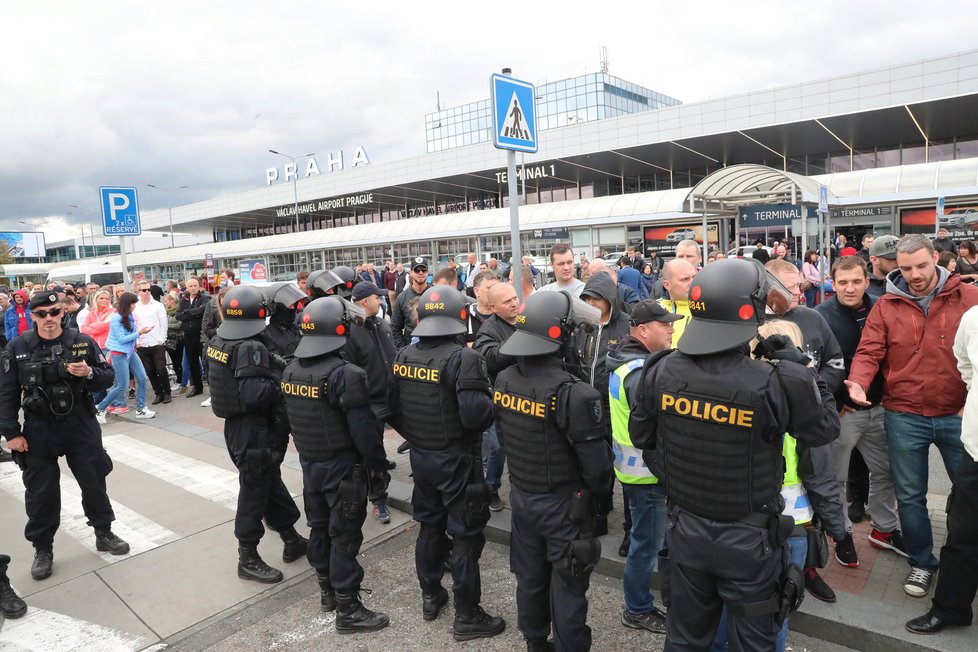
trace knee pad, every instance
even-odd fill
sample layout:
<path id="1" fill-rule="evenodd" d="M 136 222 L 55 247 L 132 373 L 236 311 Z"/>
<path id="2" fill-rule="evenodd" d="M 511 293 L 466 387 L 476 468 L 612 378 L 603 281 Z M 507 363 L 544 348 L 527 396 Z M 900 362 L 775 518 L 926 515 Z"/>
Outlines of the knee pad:
<path id="1" fill-rule="evenodd" d="M 465 556 L 470 557 L 477 561 L 479 560 L 485 545 L 485 539 L 483 535 L 478 537 L 456 537 L 453 541 L 453 554 L 456 556 Z"/>
<path id="2" fill-rule="evenodd" d="M 332 547 L 336 548 L 354 557 L 358 554 L 363 540 L 363 536 L 361 531 L 357 530 L 358 531 L 348 532 L 337 536 L 332 539 Z"/>
<path id="3" fill-rule="evenodd" d="M 418 540 L 434 540 L 436 541 L 442 538 L 445 534 L 444 528 L 426 524 L 421 524 L 418 534 Z"/>
<path id="4" fill-rule="evenodd" d="M 559 569 L 569 571 L 572 576 L 578 578 L 586 578 L 592 573 L 596 565 L 600 561 L 601 551 L 600 541 L 595 538 L 574 540 L 570 543 L 565 557 L 561 561 Z"/>

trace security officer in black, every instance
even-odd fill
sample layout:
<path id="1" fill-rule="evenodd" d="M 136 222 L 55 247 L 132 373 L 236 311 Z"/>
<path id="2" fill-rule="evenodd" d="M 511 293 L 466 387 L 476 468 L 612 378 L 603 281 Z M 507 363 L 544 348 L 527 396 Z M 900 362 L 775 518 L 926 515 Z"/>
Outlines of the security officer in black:
<path id="1" fill-rule="evenodd" d="M 453 635 L 459 641 L 495 636 L 505 629 L 504 619 L 488 615 L 481 607 L 481 580 L 478 562 L 485 544 L 483 530 L 489 518 L 488 487 L 484 480 L 481 457 L 481 434 L 492 421 L 492 408 L 486 365 L 481 355 L 461 344 L 467 331 L 467 309 L 461 293 L 447 286 L 434 286 L 422 293 L 418 307 L 419 323 L 413 332 L 421 342 L 401 349 L 394 364 L 390 400 L 391 413 L 400 420 L 402 434 L 410 443 L 410 457 L 415 485 L 412 498 L 413 518 L 421 524 L 416 547 L 416 566 L 422 593 L 422 618 L 434 621 L 449 599 L 441 583 L 446 557 L 452 570 L 455 613 Z M 453 538 L 452 554 L 449 558 L 445 531 Z"/>
<path id="2" fill-rule="evenodd" d="M 274 408 L 280 399 L 279 373 L 272 372 L 268 350 L 258 337 L 264 329 L 268 308 L 260 289 L 248 286 L 237 286 L 229 290 L 223 302 L 223 321 L 204 352 L 208 360 L 212 410 L 216 416 L 224 418 L 225 441 L 232 461 L 239 470 L 239 492 L 235 523 L 235 536 L 239 543 L 238 576 L 242 579 L 274 584 L 283 578 L 281 571 L 268 566 L 258 554 L 257 546 L 265 531 L 261 520 L 279 534 L 284 543 L 283 561 L 290 563 L 305 556 L 307 542 L 293 527 L 301 515 L 281 477 L 281 463 L 289 441 L 275 425 Z"/>
<path id="3" fill-rule="evenodd" d="M 308 559 L 318 573 L 323 611 L 337 610 L 336 629 L 340 634 L 379 630 L 389 624 L 389 616 L 366 609 L 358 597 L 364 572 L 356 558 L 363 540 L 362 534 L 368 491 L 383 491 L 391 479 L 386 468 L 386 454 L 380 442 L 378 423 L 371 411 L 367 376 L 363 369 L 344 360 L 341 352 L 356 321 L 362 319 L 353 305 L 337 296 L 315 299 L 305 308 L 302 321 L 304 335 L 295 352 L 295 358 L 283 372 L 281 386 L 286 402 L 293 435 L 303 472 L 305 510 L 310 528 Z"/>
<path id="4" fill-rule="evenodd" d="M 423 256 L 413 258 L 408 276 L 410 282 L 405 287 L 402 292 L 398 294 L 391 312 L 391 320 L 392 334 L 395 344 L 399 350 L 404 348 L 410 344 L 413 330 L 410 304 L 413 299 L 420 296 L 430 287 L 428 283 L 428 262 Z"/>
<path id="5" fill-rule="evenodd" d="M 497 434 L 507 453 L 511 484 L 512 527 L 510 565 L 517 579 L 518 626 L 530 650 L 589 650 L 591 645 L 591 631 L 587 624 L 589 576 L 600 557 L 600 543 L 593 532 L 600 505 L 599 498 L 609 492 L 613 476 L 611 451 L 605 437 L 601 393 L 569 372 L 564 364 L 578 328 L 596 322 L 595 309 L 563 292 L 533 293 L 521 307 L 515 323 L 516 331 L 499 350 L 501 354 L 520 358 L 517 364 L 498 372 L 493 397 Z M 553 627 L 553 645 L 546 641 Z"/>
<path id="6" fill-rule="evenodd" d="M 52 574 L 54 536 L 59 526 L 61 506 L 59 457 L 64 456 L 81 490 L 83 510 L 96 535 L 96 549 L 116 555 L 128 554 L 130 546 L 110 530 L 115 517 L 106 490 L 105 478 L 112 469 L 112 463 L 102 445 L 101 433 L 88 392 L 110 388 L 115 374 L 104 358 L 98 345 L 87 335 L 62 327 L 60 301 L 54 292 L 40 292 L 31 299 L 29 306 L 35 327 L 8 343 L 0 359 L 0 435 L 4 436 L 21 470 L 26 491 L 25 503 L 28 519 L 24 534 L 36 550 L 31 572 L 35 580 L 45 579 Z M 18 412 L 24 410 L 24 423 L 22 431 Z"/>
<path id="7" fill-rule="evenodd" d="M 633 412 L 629 429 L 635 446 L 645 450 L 646 462 L 664 482 L 670 508 L 666 538 L 668 557 L 660 553 L 664 603 L 668 606 L 666 650 L 705 650 L 710 648 L 724 605 L 729 612 L 729 638 L 731 650 L 771 651 L 785 615 L 799 604 L 804 591 L 800 568 L 786 568 L 784 542 L 794 526 L 791 517 L 781 516 L 784 501 L 780 493 L 783 476 L 782 439 L 786 432 L 810 446 L 823 446 L 839 436 L 839 421 L 833 398 L 815 371 L 784 359 L 777 365 L 751 358 L 747 344 L 757 336 L 757 326 L 764 319 L 766 303 L 787 304 L 791 295 L 755 261 L 729 259 L 710 264 L 696 275 L 689 290 L 691 319 L 675 351 L 643 369 L 639 404 Z M 763 342 L 767 358 L 791 358 L 768 350 L 785 344 L 796 352 L 786 337 L 781 345 L 771 339 Z"/>

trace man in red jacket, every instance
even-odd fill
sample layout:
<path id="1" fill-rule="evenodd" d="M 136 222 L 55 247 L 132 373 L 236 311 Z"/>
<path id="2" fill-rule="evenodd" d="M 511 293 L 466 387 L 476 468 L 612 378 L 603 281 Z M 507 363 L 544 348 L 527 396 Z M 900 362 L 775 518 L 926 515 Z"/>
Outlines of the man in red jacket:
<path id="1" fill-rule="evenodd" d="M 958 277 L 937 266 L 938 255 L 929 239 L 920 234 L 903 236 L 897 246 L 897 269 L 887 274 L 887 290 L 869 314 L 846 383 L 851 398 L 857 405 L 869 405 L 865 393 L 877 371 L 882 371 L 884 378 L 883 405 L 891 469 L 905 546 L 911 570 L 904 584 L 905 593 L 914 597 L 924 597 L 928 592 L 939 563 L 933 553 L 933 536 L 927 509 L 928 464 L 930 444 L 937 445 L 952 483 L 963 454 L 961 439 L 961 415 L 967 391 L 958 371 L 952 347 L 961 317 L 969 308 L 978 304 L 978 289 L 961 283 Z"/>

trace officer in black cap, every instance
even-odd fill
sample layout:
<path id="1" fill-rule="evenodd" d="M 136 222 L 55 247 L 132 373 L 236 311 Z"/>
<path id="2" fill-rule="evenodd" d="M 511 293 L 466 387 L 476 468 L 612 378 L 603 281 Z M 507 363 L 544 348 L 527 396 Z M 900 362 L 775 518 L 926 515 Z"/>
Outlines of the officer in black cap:
<path id="1" fill-rule="evenodd" d="M 404 348 L 410 343 L 413 329 L 410 304 L 413 299 L 420 296 L 430 287 L 427 281 L 428 275 L 428 263 L 425 258 L 420 256 L 412 259 L 409 275 L 410 282 L 398 296 L 392 309 L 391 318 L 392 335 L 396 346 L 399 350 Z"/>
<path id="2" fill-rule="evenodd" d="M 268 308 L 260 289 L 242 285 L 229 290 L 223 302 L 223 320 L 215 336 L 208 343 L 205 354 L 208 359 L 212 409 L 215 415 L 225 419 L 224 432 L 229 455 L 239 471 L 239 492 L 234 532 L 239 544 L 238 576 L 242 579 L 274 584 L 283 578 L 281 571 L 268 566 L 258 554 L 257 546 L 264 533 L 263 521 L 280 535 L 284 543 L 283 560 L 288 564 L 305 556 L 307 542 L 293 527 L 301 515 L 281 477 L 281 464 L 289 440 L 274 425 L 274 408 L 280 399 L 279 375 L 272 371 L 268 350 L 258 337 L 264 329 Z"/>
<path id="3" fill-rule="evenodd" d="M 512 507 L 511 567 L 517 578 L 518 625 L 530 651 L 555 649 L 547 640 L 552 625 L 556 650 L 590 650 L 592 633 L 587 623 L 589 576 L 600 557 L 600 543 L 593 533 L 599 508 L 599 498 L 609 492 L 613 476 L 612 461 L 604 427 L 603 404 L 600 392 L 569 372 L 564 365 L 577 331 L 598 326 L 600 311 L 562 291 L 533 293 L 520 308 L 513 334 L 499 350 L 500 354 L 520 358 L 517 364 L 498 372 L 493 397 L 497 434 L 507 453 L 511 482 L 510 502 Z"/>
<path id="4" fill-rule="evenodd" d="M 370 281 L 362 281 L 353 288 L 351 302 L 364 311 L 365 319 L 352 326 L 347 344 L 341 352 L 344 358 L 362 368 L 367 374 L 371 408 L 378 422 L 381 447 L 385 424 L 393 421 L 387 401 L 387 389 L 391 381 L 392 367 L 397 354 L 392 337 L 390 324 L 379 316 L 386 292 Z M 387 496 L 385 491 L 372 496 L 374 518 L 383 524 L 390 523 L 390 513 L 386 502 Z M 395 469 L 396 463 L 388 462 L 388 469 Z"/>
<path id="5" fill-rule="evenodd" d="M 36 550 L 31 572 L 35 580 L 45 579 L 52 574 L 54 536 L 59 526 L 61 506 L 59 457 L 64 456 L 81 490 L 83 511 L 95 530 L 97 550 L 121 556 L 129 552 L 129 545 L 111 531 L 111 524 L 115 517 L 106 490 L 105 478 L 112 469 L 111 461 L 102 445 L 101 433 L 89 393 L 107 389 L 113 384 L 114 373 L 92 338 L 73 329 L 63 329 L 61 319 L 62 307 L 56 294 L 48 291 L 35 294 L 28 304 L 35 327 L 9 342 L 0 359 L 0 435 L 4 436 L 22 471 L 28 520 L 24 534 Z M 23 432 L 19 420 L 21 407 L 24 413 Z"/>
<path id="6" fill-rule="evenodd" d="M 481 457 L 481 435 L 493 418 L 486 364 L 482 356 L 461 343 L 467 331 L 467 308 L 461 293 L 449 287 L 435 286 L 422 293 L 418 307 L 419 324 L 413 331 L 421 342 L 401 349 L 394 364 L 390 400 L 391 413 L 399 420 L 402 435 L 411 443 L 410 457 L 415 484 L 412 498 L 413 518 L 421 524 L 416 547 L 416 566 L 422 593 L 422 617 L 428 621 L 436 619 L 449 598 L 441 582 L 448 550 L 445 530 L 452 537 L 453 547 L 449 562 L 452 571 L 455 609 L 454 638 L 459 641 L 495 636 L 505 629 L 504 619 L 488 615 L 481 607 L 481 582 L 478 562 L 485 543 L 483 531 L 489 517 L 489 489 L 484 479 Z"/>
<path id="7" fill-rule="evenodd" d="M 360 600 L 359 593 L 364 571 L 356 558 L 363 540 L 362 534 L 368 491 L 383 492 L 390 481 L 377 421 L 372 411 L 367 375 L 363 369 L 344 360 L 341 353 L 356 322 L 363 320 L 363 313 L 339 296 L 315 299 L 305 308 L 302 318 L 303 337 L 282 377 L 282 387 L 303 473 L 305 510 L 311 531 L 307 557 L 319 576 L 322 611 L 337 610 L 336 627 L 338 634 L 378 630 L 389 625 L 388 615 L 367 609 Z"/>
<path id="8" fill-rule="evenodd" d="M 724 606 L 728 612 L 731 649 L 772 650 L 786 613 L 797 607 L 804 593 L 800 567 L 785 568 L 784 542 L 793 529 L 793 518 L 781 516 L 784 503 L 780 490 L 783 478 L 782 439 L 786 432 L 810 446 L 824 445 L 839 436 L 839 419 L 832 396 L 814 370 L 788 360 L 801 358 L 789 338 L 760 340 L 765 358 L 782 360 L 776 365 L 751 358 L 748 346 L 765 316 L 765 305 L 787 307 L 791 294 L 756 261 L 726 259 L 710 264 L 696 275 L 689 289 L 691 320 L 678 344 L 678 350 L 643 368 L 638 404 L 632 414 L 629 430 L 635 446 L 644 450 L 647 463 L 665 485 L 670 508 L 666 539 L 667 552 L 660 553 L 660 572 L 665 573 L 663 602 L 668 606 L 666 650 L 709 650 Z"/>

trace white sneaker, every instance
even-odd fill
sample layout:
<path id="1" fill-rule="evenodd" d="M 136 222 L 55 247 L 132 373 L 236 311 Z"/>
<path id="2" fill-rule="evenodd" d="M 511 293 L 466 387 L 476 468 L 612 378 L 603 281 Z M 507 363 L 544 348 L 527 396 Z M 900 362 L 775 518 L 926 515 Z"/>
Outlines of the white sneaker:
<path id="1" fill-rule="evenodd" d="M 137 419 L 150 419 L 156 416 L 156 412 L 153 411 L 146 408 L 142 408 L 144 409 L 137 410 L 135 415 Z"/>
<path id="2" fill-rule="evenodd" d="M 204 407 L 210 407 L 211 405 L 211 397 L 208 397 L 207 399 L 202 402 L 201 401 L 201 406 Z"/>
<path id="3" fill-rule="evenodd" d="M 101 411 L 97 411 L 96 415 L 96 419 L 99 424 L 106 425 L 107 421 L 106 411 L 102 410 Z"/>

